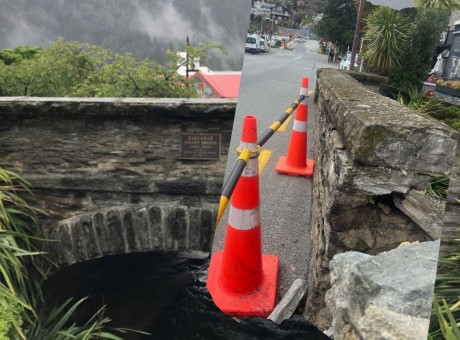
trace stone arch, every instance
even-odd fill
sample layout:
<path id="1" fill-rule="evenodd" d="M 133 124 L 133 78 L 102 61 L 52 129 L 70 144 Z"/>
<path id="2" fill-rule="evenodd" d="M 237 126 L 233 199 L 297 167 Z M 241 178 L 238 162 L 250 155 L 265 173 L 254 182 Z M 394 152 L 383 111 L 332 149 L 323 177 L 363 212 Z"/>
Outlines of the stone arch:
<path id="1" fill-rule="evenodd" d="M 46 238 L 50 240 L 45 249 L 50 259 L 59 266 L 65 266 L 84 261 L 110 255 L 152 251 L 179 252 L 187 253 L 191 256 L 209 252 L 215 223 L 217 210 L 215 205 L 197 206 L 187 206 L 175 204 L 160 204 L 153 205 L 143 205 L 117 206 L 72 217 L 53 224 L 45 225 L 43 229 Z"/>

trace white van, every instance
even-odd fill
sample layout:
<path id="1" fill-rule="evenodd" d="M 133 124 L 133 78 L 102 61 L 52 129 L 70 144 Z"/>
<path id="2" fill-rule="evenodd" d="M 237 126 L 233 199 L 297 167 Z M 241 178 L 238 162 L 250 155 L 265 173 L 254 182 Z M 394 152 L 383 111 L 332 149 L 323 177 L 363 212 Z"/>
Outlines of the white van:
<path id="1" fill-rule="evenodd" d="M 265 39 L 261 38 L 260 39 L 260 52 L 268 52 L 268 44 L 267 44 Z"/>
<path id="2" fill-rule="evenodd" d="M 247 34 L 246 44 L 245 49 L 246 52 L 255 53 L 261 52 L 260 51 L 260 38 L 258 35 L 254 34 Z"/>

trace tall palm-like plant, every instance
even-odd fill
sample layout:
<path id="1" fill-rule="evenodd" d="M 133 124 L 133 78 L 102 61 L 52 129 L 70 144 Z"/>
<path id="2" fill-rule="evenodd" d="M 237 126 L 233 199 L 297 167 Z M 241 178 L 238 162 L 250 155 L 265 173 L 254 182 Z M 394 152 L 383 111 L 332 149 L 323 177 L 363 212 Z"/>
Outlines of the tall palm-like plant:
<path id="1" fill-rule="evenodd" d="M 370 68 L 379 74 L 383 75 L 387 75 L 389 71 L 399 66 L 405 54 L 406 49 L 403 46 L 410 43 L 408 33 L 410 25 L 406 17 L 402 15 L 397 11 L 385 6 L 378 6 L 366 19 L 367 26 L 364 37 L 364 42 L 366 47 L 365 56 L 368 61 Z"/>
<path id="2" fill-rule="evenodd" d="M 435 8 L 442 9 L 440 8 L 447 9 L 460 9 L 460 2 L 457 0 L 415 0 L 415 5 L 420 8 Z"/>

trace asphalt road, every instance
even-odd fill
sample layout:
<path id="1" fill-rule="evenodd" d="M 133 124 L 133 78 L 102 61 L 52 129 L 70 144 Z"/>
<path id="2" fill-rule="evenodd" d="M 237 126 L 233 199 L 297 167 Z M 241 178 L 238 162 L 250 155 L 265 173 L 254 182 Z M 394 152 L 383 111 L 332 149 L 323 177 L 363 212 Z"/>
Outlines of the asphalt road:
<path id="1" fill-rule="evenodd" d="M 310 227 L 312 178 L 299 177 L 277 174 L 274 170 L 280 156 L 286 155 L 292 130 L 293 118 L 284 132 L 276 132 L 262 149 L 266 156 L 272 152 L 260 175 L 261 220 L 263 253 L 278 256 L 280 261 L 278 285 L 278 301 L 287 291 L 296 278 L 306 278 L 307 273 L 310 248 Z M 236 150 L 228 156 L 227 175 L 232 168 L 237 157 L 236 149 L 239 144 L 243 119 L 248 114 L 253 115 L 257 118 L 259 135 L 263 133 L 299 96 L 301 82 L 303 77 L 309 77 L 309 90 L 314 90 L 316 81 L 316 69 L 323 67 L 337 67 L 338 65 L 325 63 L 325 56 L 317 54 L 318 42 L 313 40 L 293 46 L 294 50 L 274 49 L 268 53 L 255 55 L 246 53 L 244 61 L 243 71 L 234 123 L 230 150 Z M 222 250 L 228 216 L 228 208 L 216 230 L 212 252 Z M 308 153 L 310 155 L 313 128 L 315 123 L 315 107 L 313 103 L 313 95 L 306 100 L 309 106 Z"/>

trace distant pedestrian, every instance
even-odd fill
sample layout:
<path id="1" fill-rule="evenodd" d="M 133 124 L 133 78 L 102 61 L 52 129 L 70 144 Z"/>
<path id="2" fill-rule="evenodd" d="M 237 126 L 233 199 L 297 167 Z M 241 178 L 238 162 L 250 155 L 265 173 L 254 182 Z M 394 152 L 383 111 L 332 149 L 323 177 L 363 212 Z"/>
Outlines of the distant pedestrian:
<path id="1" fill-rule="evenodd" d="M 334 57 L 334 47 L 332 43 L 330 42 L 328 45 L 328 63 L 332 62 Z"/>
<path id="2" fill-rule="evenodd" d="M 334 62 L 338 62 L 338 50 L 336 46 L 335 45 L 333 50 L 334 58 Z"/>

